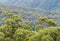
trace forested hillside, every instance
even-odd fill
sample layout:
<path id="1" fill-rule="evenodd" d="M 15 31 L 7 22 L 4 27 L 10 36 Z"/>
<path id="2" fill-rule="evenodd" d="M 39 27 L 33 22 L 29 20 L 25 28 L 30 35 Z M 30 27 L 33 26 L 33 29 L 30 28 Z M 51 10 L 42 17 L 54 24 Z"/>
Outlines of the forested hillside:
<path id="1" fill-rule="evenodd" d="M 0 41 L 60 41 L 60 0 L 0 0 Z"/>
<path id="2" fill-rule="evenodd" d="M 0 41 L 60 41 L 60 12 L 58 11 L 51 10 L 49 11 L 50 10 L 45 10 L 39 9 L 41 10 L 35 9 L 30 9 L 21 7 L 17 7 L 13 6 L 14 7 L 4 5 L 0 5 Z"/>
<path id="3" fill-rule="evenodd" d="M 3 12 L 1 11 L 5 10 L 9 12 L 12 12 L 16 14 L 22 14 L 23 16 L 23 20 L 28 20 L 32 23 L 33 28 L 34 26 L 33 25 L 35 25 L 37 21 L 37 18 L 41 16 L 45 16 L 49 18 L 50 19 L 54 19 L 56 21 L 57 25 L 60 25 L 60 12 L 56 10 L 47 10 L 39 9 L 41 10 L 37 9 L 31 9 L 20 7 L 12 6 L 0 5 L 0 13 L 1 13 Z M 2 14 L 1 14 L 0 15 L 0 19 L 3 18 Z"/>
<path id="4" fill-rule="evenodd" d="M 23 20 L 23 15 L 21 14 L 17 14 L 10 12 L 4 10 L 4 12 L 3 10 L 1 14 L 4 16 L 1 21 L 4 23 L 0 26 L 0 41 L 60 41 L 60 27 L 58 27 L 56 21 L 53 19 L 49 19 L 48 17 L 42 16 L 38 17 L 37 19 L 37 23 L 38 24 L 34 25 L 34 29 L 30 26 L 31 22 L 28 20 Z M 34 20 L 33 19 L 33 21 L 34 21 Z"/>

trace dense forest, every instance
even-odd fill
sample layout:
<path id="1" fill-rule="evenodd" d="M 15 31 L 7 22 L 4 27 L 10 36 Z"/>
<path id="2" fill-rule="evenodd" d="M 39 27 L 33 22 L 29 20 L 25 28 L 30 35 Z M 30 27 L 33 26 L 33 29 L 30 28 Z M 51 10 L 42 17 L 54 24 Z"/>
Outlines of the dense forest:
<path id="1" fill-rule="evenodd" d="M 34 29 L 31 24 L 33 24 L 28 20 L 23 20 L 22 16 L 23 18 L 23 15 L 21 14 L 17 14 L 10 12 L 6 11 L 2 11 L 2 15 L 4 16 L 1 21 L 3 22 L 1 26 L 0 27 L 0 41 L 60 41 L 60 27 L 59 27 L 54 19 L 49 19 L 49 18 L 45 16 L 40 16 L 38 19 L 37 17 L 37 21 L 35 25 L 34 24 Z M 34 19 L 33 20 L 34 22 Z"/>
<path id="2" fill-rule="evenodd" d="M 60 41 L 60 0 L 0 0 L 0 41 Z"/>

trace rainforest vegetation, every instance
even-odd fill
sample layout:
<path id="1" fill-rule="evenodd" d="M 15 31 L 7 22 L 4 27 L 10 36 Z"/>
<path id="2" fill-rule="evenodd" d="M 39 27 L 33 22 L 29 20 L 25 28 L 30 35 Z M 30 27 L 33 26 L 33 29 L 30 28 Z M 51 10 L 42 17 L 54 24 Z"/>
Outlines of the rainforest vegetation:
<path id="1" fill-rule="evenodd" d="M 3 11 L 2 10 L 2 15 L 5 17 L 3 18 L 2 19 L 3 24 L 0 26 L 0 41 L 60 41 L 60 27 L 58 26 L 57 25 L 56 21 L 52 19 L 50 19 L 45 16 L 40 16 L 37 20 L 37 22 L 34 26 L 34 28 L 31 27 L 31 22 L 27 20 L 23 20 L 22 17 L 22 15 L 20 14 L 15 14 L 11 12 Z M 33 21 L 34 21 L 34 20 L 33 19 Z"/>

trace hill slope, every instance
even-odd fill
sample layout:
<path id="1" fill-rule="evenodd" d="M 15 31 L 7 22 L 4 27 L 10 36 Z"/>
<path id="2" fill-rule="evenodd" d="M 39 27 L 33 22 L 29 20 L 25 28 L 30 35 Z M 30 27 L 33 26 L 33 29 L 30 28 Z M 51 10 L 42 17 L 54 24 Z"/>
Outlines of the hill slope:
<path id="1" fill-rule="evenodd" d="M 1 15 L 2 11 L 2 10 L 6 10 L 10 12 L 12 12 L 18 14 L 22 14 L 23 16 L 23 20 L 29 20 L 32 24 L 32 25 L 36 24 L 37 20 L 37 18 L 41 16 L 45 16 L 49 18 L 50 19 L 55 19 L 53 20 L 57 21 L 58 25 L 60 25 L 60 12 L 58 11 L 50 10 L 52 11 L 46 10 L 39 9 L 41 10 L 35 9 L 31 9 L 20 7 L 11 6 L 13 7 L 9 6 L 6 6 L 2 5 L 0 7 L 0 21 L 2 17 L 3 19 L 2 13 Z"/>
<path id="2" fill-rule="evenodd" d="M 55 9 L 54 10 L 58 9 L 56 10 L 60 9 L 60 0 L 9 0 L 5 3 L 11 6 L 18 6 L 30 8 L 37 8 L 49 10 Z"/>

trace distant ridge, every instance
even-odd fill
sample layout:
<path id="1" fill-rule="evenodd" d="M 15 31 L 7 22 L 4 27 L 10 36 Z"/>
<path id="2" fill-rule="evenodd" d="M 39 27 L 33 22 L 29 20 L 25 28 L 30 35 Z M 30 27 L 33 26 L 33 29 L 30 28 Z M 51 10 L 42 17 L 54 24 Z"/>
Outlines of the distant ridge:
<path id="1" fill-rule="evenodd" d="M 48 10 L 60 10 L 60 0 L 9 0 L 6 2 L 4 3 L 7 4 L 11 6 L 19 6 L 29 8 L 35 8 Z"/>

